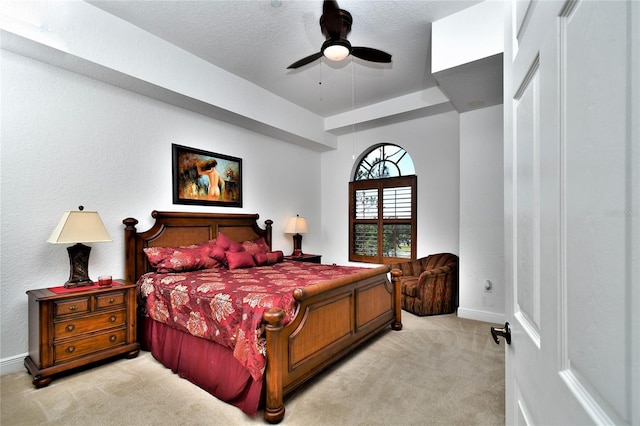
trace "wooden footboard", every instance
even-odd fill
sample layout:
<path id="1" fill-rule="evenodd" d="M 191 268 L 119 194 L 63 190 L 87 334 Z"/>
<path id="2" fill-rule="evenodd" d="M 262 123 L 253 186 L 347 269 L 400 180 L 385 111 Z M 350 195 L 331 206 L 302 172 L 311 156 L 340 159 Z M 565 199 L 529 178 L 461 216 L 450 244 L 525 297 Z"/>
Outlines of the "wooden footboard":
<path id="1" fill-rule="evenodd" d="M 382 266 L 362 273 L 354 280 L 339 279 L 296 290 L 293 295 L 299 303 L 299 308 L 293 320 L 285 326 L 280 325 L 285 314 L 279 309 L 271 309 L 264 314 L 267 337 L 266 402 L 264 417 L 268 422 L 277 423 L 281 421 L 285 412 L 283 397 L 290 392 L 388 326 L 395 330 L 402 329 L 400 302 L 399 271 L 395 270 L 391 272 L 391 283 L 387 277 L 390 267 Z"/>

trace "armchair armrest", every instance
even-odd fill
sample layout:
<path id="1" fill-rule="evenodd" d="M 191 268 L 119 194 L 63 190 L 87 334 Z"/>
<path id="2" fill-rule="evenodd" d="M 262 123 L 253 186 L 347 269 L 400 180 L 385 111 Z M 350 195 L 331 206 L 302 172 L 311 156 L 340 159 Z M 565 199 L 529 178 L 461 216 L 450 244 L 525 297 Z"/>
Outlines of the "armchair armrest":
<path id="1" fill-rule="evenodd" d="M 422 272 L 419 276 L 417 284 L 418 289 L 418 293 L 426 294 L 434 291 L 437 282 L 445 282 L 449 285 L 453 284 L 453 278 L 454 267 L 450 265 L 445 265 Z"/>
<path id="2" fill-rule="evenodd" d="M 443 265 L 443 266 L 429 270 L 425 271 L 420 274 L 420 278 L 424 277 L 433 276 L 437 275 L 450 273 L 453 272 L 453 267 L 449 265 Z"/>

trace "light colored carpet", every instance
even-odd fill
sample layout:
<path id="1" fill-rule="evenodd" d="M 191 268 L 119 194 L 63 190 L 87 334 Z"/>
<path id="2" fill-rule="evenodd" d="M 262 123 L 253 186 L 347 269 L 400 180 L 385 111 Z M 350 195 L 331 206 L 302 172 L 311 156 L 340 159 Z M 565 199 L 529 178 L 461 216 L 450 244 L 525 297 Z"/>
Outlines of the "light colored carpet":
<path id="1" fill-rule="evenodd" d="M 490 324 L 458 318 L 454 315 L 419 317 L 403 312 L 403 331 L 385 331 L 364 347 L 340 362 L 285 399 L 286 414 L 283 425 L 504 425 L 504 347 L 495 345 L 490 336 Z M 36 390 L 31 384 L 32 379 L 26 371 L 1 376 L 1 422 L 2 426 L 51 424 L 58 425 L 86 424 L 99 425 L 220 425 L 265 424 L 261 412 L 253 419 L 236 408 L 221 402 L 162 366 L 147 352 L 141 352 L 140 356 L 133 360 L 122 359 L 54 380 L 48 387 Z"/>

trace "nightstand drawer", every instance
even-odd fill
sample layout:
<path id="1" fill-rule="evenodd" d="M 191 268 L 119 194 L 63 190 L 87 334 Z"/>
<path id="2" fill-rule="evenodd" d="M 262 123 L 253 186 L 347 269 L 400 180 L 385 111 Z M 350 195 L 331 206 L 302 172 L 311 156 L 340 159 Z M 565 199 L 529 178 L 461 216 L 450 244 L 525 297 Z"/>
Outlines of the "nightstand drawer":
<path id="1" fill-rule="evenodd" d="M 79 334 L 111 328 L 125 325 L 126 319 L 126 311 L 124 310 L 114 312 L 106 313 L 83 318 L 71 319 L 59 322 L 54 325 L 54 339 L 58 340 L 75 336 Z"/>
<path id="2" fill-rule="evenodd" d="M 109 307 L 120 306 L 124 306 L 125 302 L 125 292 L 114 292 L 112 293 L 104 294 L 96 296 L 96 309 L 100 309 Z"/>
<path id="3" fill-rule="evenodd" d="M 54 363 L 63 362 L 71 358 L 80 357 L 87 354 L 100 351 L 126 343 L 125 342 L 125 329 L 123 328 L 109 332 L 91 336 L 86 338 L 67 342 L 59 344 L 54 344 Z"/>
<path id="4" fill-rule="evenodd" d="M 57 301 L 55 303 L 55 316 L 57 317 L 66 315 L 82 313 L 89 312 L 90 308 L 89 297 L 83 297 L 69 300 Z"/>

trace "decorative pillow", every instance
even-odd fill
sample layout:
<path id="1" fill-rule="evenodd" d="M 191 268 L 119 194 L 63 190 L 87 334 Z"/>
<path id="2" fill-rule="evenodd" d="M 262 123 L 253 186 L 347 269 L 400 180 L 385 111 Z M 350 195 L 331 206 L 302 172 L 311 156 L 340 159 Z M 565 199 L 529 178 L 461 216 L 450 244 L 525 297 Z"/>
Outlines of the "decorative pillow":
<path id="1" fill-rule="evenodd" d="M 225 251 L 239 252 L 244 250 L 241 244 L 231 239 L 220 231 L 216 242 L 216 246 L 221 247 Z"/>
<path id="2" fill-rule="evenodd" d="M 245 251 L 239 252 L 235 252 L 229 251 L 225 253 L 228 264 L 229 269 L 231 270 L 239 268 L 247 268 L 256 266 L 253 256 L 249 253 Z"/>
<path id="3" fill-rule="evenodd" d="M 284 256 L 282 251 L 272 251 L 274 252 L 262 253 L 258 253 L 254 255 L 254 259 L 257 266 L 261 266 L 275 264 L 283 261 Z"/>
<path id="4" fill-rule="evenodd" d="M 226 254 L 226 250 L 224 249 L 220 246 L 216 245 L 212 249 L 209 255 L 212 259 L 224 265 L 228 264 L 227 263 Z"/>
<path id="5" fill-rule="evenodd" d="M 261 237 L 253 241 L 245 241 L 241 243 L 245 251 L 246 251 L 255 256 L 258 253 L 268 253 L 270 250 L 269 246 L 266 243 L 263 237 Z"/>
<path id="6" fill-rule="evenodd" d="M 228 262 L 226 254 L 229 252 L 240 252 L 244 251 L 244 247 L 239 243 L 232 240 L 228 237 L 222 233 L 219 233 L 216 242 L 215 246 L 213 247 L 209 256 L 216 260 L 218 262 L 226 266 Z"/>
<path id="7" fill-rule="evenodd" d="M 215 241 L 209 241 L 205 243 L 187 246 L 173 247 L 155 247 L 143 248 L 152 268 L 160 273 L 179 272 L 213 268 L 221 266 L 219 261 L 210 256 L 212 250 L 215 246 Z"/>

